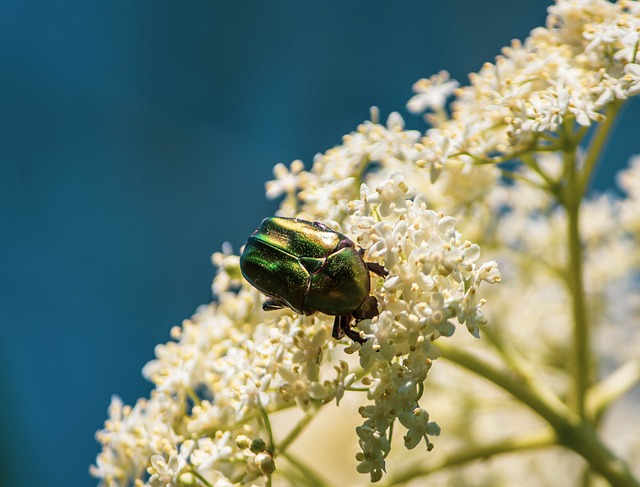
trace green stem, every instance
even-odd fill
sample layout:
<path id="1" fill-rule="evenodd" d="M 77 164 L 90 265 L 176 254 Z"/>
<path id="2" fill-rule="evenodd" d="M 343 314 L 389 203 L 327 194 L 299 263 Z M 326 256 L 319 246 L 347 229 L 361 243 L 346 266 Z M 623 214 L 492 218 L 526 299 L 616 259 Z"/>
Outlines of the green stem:
<path id="1" fill-rule="evenodd" d="M 544 419 L 555 430 L 557 443 L 574 451 L 585 459 L 592 470 L 599 473 L 613 485 L 620 487 L 640 487 L 640 482 L 632 475 L 624 461 L 619 458 L 603 443 L 589 424 L 584 422 L 567 408 L 560 404 L 555 404 L 537 394 L 535 390 L 521 381 L 507 370 L 498 367 L 469 353 L 438 344 L 444 358 L 488 380 L 509 393 Z"/>
<path id="2" fill-rule="evenodd" d="M 616 119 L 622 105 L 622 100 L 615 100 L 606 107 L 605 118 L 598 126 L 593 136 L 590 141 L 583 163 L 583 169 L 581 178 L 577 188 L 582 195 L 587 189 L 593 175 L 594 169 L 601 157 L 606 143 L 611 132 L 611 129 Z"/>
<path id="3" fill-rule="evenodd" d="M 519 351 L 509 344 L 507 340 L 503 340 L 501 334 L 487 328 L 486 327 L 483 331 L 488 340 L 495 348 L 507 367 L 511 372 L 512 376 L 522 383 L 536 395 L 541 398 L 547 403 L 554 406 L 558 411 L 565 407 L 557 394 L 542 381 L 537 380 L 533 372 L 535 368 L 521 355 Z"/>
<path id="4" fill-rule="evenodd" d="M 189 467 L 188 471 L 198 479 L 203 484 L 208 487 L 212 487 L 212 484 L 207 481 L 197 470 L 195 467 Z"/>
<path id="5" fill-rule="evenodd" d="M 482 445 L 474 445 L 465 449 L 459 450 L 449 455 L 443 455 L 429 465 L 424 465 L 414 462 L 403 469 L 399 469 L 400 473 L 389 477 L 384 485 L 389 486 L 401 484 L 413 479 L 427 475 L 445 469 L 466 464 L 479 460 L 484 460 L 497 455 L 519 451 L 529 450 L 551 446 L 555 444 L 555 433 L 551 430 L 545 429 Z"/>
<path id="6" fill-rule="evenodd" d="M 585 403 L 587 391 L 591 383 L 592 371 L 591 352 L 591 332 L 587 314 L 583 272 L 583 251 L 579 227 L 581 195 L 577 186 L 575 162 L 575 151 L 571 152 L 566 151 L 565 156 L 565 162 L 568 166 L 568 180 L 563 202 L 567 215 L 567 233 L 568 259 L 567 278 L 571 299 L 573 327 L 573 365 L 572 369 L 573 381 L 573 407 L 581 420 L 586 421 Z"/>
<path id="7" fill-rule="evenodd" d="M 546 190 L 552 190 L 558 186 L 558 182 L 551 177 L 547 172 L 543 170 L 538 161 L 534 156 L 533 153 L 523 154 L 521 158 L 520 158 L 522 162 L 542 178 L 547 185 L 543 188 Z"/>
<path id="8" fill-rule="evenodd" d="M 186 387 L 185 389 L 187 393 L 187 394 L 194 404 L 194 405 L 198 405 L 202 404 L 200 399 L 195 392 L 191 387 Z"/>
<path id="9" fill-rule="evenodd" d="M 310 423 L 312 419 L 316 417 L 317 410 L 313 409 L 312 411 L 306 413 L 296 425 L 283 440 L 279 443 L 277 454 L 284 454 L 289 446 L 299 435 L 304 429 Z"/>
<path id="10" fill-rule="evenodd" d="M 259 405 L 260 412 L 266 432 L 267 432 L 268 440 L 267 449 L 272 452 L 276 451 L 275 450 L 275 446 L 272 429 L 270 422 L 269 415 L 261 405 Z"/>
<path id="11" fill-rule="evenodd" d="M 539 182 L 534 181 L 521 172 L 509 170 L 508 169 L 500 168 L 501 173 L 503 177 L 507 178 L 513 181 L 519 181 L 529 185 L 537 189 L 546 190 L 546 186 L 542 186 Z"/>
<path id="12" fill-rule="evenodd" d="M 301 473 L 307 485 L 314 487 L 328 487 L 330 484 L 326 481 L 316 472 L 301 461 L 297 458 L 289 453 L 283 453 L 282 457 L 286 458 L 287 461 Z"/>
<path id="13" fill-rule="evenodd" d="M 633 360 L 626 362 L 600 382 L 590 388 L 587 398 L 587 410 L 590 417 L 597 419 L 602 415 L 608 406 L 630 390 L 640 382 L 640 360 Z"/>
<path id="14" fill-rule="evenodd" d="M 549 401 L 539 395 L 534 387 L 529 383 L 523 382 L 520 376 L 508 370 L 489 363 L 469 353 L 438 343 L 437 346 L 442 353 L 442 357 L 460 366 L 469 370 L 493 383 L 506 391 L 546 420 L 556 430 L 564 428 L 571 413 L 562 403 Z"/>
<path id="15" fill-rule="evenodd" d="M 388 430 L 388 436 L 387 440 L 389 444 L 392 444 L 393 437 L 394 427 L 396 423 L 395 420 L 392 420 Z M 384 456 L 384 458 L 386 458 L 390 452 L 390 449 Z"/>
<path id="16" fill-rule="evenodd" d="M 509 343 L 509 338 L 505 339 L 500 326 L 499 320 L 494 320 L 491 327 L 487 327 L 482 330 L 484 336 L 493 346 L 506 365 L 515 373 L 519 375 L 525 380 L 532 381 L 532 376 L 531 372 L 532 368 L 523 358 L 519 350 Z"/>
<path id="17" fill-rule="evenodd" d="M 559 196 L 559 200 L 565 209 L 567 216 L 567 243 L 568 259 L 566 277 L 572 303 L 573 337 L 573 365 L 572 369 L 573 385 L 573 407 L 582 421 L 586 421 L 586 398 L 588 390 L 593 381 L 594 364 L 591 355 L 591 331 L 587 309 L 583 267 L 584 253 L 580 235 L 580 214 L 581 202 L 597 163 L 600 159 L 612 126 L 621 105 L 620 101 L 614 101 L 607 107 L 605 119 L 597 128 L 590 142 L 582 167 L 578 166 L 577 160 L 578 132 L 574 133 L 568 122 L 562 126 L 564 175 L 565 185 Z"/>

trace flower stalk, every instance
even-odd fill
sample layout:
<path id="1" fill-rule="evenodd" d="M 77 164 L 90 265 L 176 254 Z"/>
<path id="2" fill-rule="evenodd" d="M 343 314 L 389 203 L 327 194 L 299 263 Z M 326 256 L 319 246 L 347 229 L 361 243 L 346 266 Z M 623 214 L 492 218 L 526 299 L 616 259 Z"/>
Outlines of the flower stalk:
<path id="1" fill-rule="evenodd" d="M 602 441 L 592 427 L 567 408 L 559 405 L 550 403 L 533 389 L 524 384 L 506 370 L 493 365 L 478 357 L 453 347 L 442 347 L 442 357 L 488 380 L 514 397 L 521 403 L 543 418 L 555 430 L 556 442 L 573 450 L 585 459 L 593 470 L 599 473 L 613 485 L 623 487 L 639 487 L 640 483 L 632 474 L 627 464 L 613 453 Z"/>
<path id="2" fill-rule="evenodd" d="M 486 460 L 500 455 L 540 449 L 556 445 L 556 437 L 552 429 L 542 429 L 506 439 L 496 441 L 491 443 L 474 445 L 440 457 L 427 464 L 419 463 L 413 463 L 399 469 L 399 473 L 391 475 L 383 485 L 389 487 L 396 485 L 402 485 L 407 482 L 443 470 L 460 466 L 478 461 Z"/>
<path id="3" fill-rule="evenodd" d="M 585 407 L 586 395 L 591 382 L 593 364 L 591 358 L 591 332 L 586 305 L 583 269 L 583 246 L 580 234 L 580 206 L 582 197 L 579 172 L 577 166 L 575 147 L 570 143 L 568 148 L 563 151 L 563 160 L 566 178 L 565 190 L 560 201 L 565 209 L 567 217 L 567 252 L 568 261 L 566 274 L 568 286 L 571 297 L 571 307 L 573 323 L 573 366 L 572 375 L 574 380 L 573 401 L 575 411 L 582 421 L 587 421 Z"/>

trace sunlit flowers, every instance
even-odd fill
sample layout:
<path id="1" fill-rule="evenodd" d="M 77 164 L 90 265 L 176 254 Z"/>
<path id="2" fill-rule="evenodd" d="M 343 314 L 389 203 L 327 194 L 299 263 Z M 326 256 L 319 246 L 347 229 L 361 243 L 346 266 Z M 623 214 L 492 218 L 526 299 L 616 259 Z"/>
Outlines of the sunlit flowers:
<path id="1" fill-rule="evenodd" d="M 353 326 L 364 342 L 331 339 L 332 315 L 299 316 L 290 310 L 262 311 L 263 296 L 242 279 L 237 253 L 227 245 L 212 257 L 218 270 L 212 286 L 215 299 L 170 333 L 173 341 L 156 347 L 156 357 L 142 372 L 156 386 L 149 398 L 127 407 L 114 396 L 104 428 L 96 435 L 103 448 L 91 470 L 104 486 L 155 486 L 322 485 L 326 472 L 316 471 L 316 453 L 352 445 L 356 455 L 337 455 L 331 463 L 347 464 L 374 483 L 386 475 L 400 484 L 455 465 L 451 478 L 460 483 L 484 482 L 493 485 L 568 485 L 597 473 L 613 485 L 638 485 L 637 406 L 611 420 L 609 408 L 640 382 L 637 327 L 640 305 L 638 288 L 640 220 L 640 164 L 636 158 L 617 178 L 624 197 L 588 195 L 589 183 L 621 104 L 639 92 L 640 7 L 637 1 L 560 0 L 550 7 L 546 26 L 535 29 L 525 41 L 514 41 L 461 87 L 444 72 L 417 82 L 408 109 L 424 113 L 431 127 L 425 132 L 407 129 L 400 113 L 392 112 L 382 124 L 377 111 L 336 146 L 316 156 L 306 169 L 303 161 L 276 165 L 266 188 L 268 197 L 283 197 L 278 214 L 323 222 L 364 248 L 366 259 L 385 266 L 389 276 L 371 276 L 371 292 L 378 301 L 380 314 Z M 310 459 L 297 454 L 295 443 L 327 408 L 340 404 L 339 422 L 351 417 L 352 426 L 340 429 L 340 441 L 317 432 Z M 399 449 L 416 460 L 395 471 L 393 453 Z M 482 460 L 482 474 L 461 464 Z M 601 427 L 605 416 L 617 433 L 613 436 Z M 519 452 L 505 460 L 500 453 Z"/>

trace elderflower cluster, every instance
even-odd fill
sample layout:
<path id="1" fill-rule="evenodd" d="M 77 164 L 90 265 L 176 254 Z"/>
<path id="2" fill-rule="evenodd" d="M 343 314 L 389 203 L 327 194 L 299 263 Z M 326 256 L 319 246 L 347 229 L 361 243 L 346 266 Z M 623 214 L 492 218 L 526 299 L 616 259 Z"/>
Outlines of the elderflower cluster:
<path id="1" fill-rule="evenodd" d="M 107 485 L 182 485 L 201 477 L 212 485 L 247 485 L 271 474 L 277 463 L 278 446 L 265 427 L 264 415 L 294 407 L 306 411 L 335 400 L 336 404 L 353 388 L 367 393 L 359 410 L 364 422 L 356 430 L 362 452 L 357 455 L 357 469 L 379 481 L 389 449 L 390 426 L 396 421 L 406 429 L 405 446 L 414 449 L 422 440 L 431 449 L 429 438 L 440 431 L 419 402 L 427 373 L 438 354 L 431 342 L 454 332 L 456 322 L 465 325 L 474 336 L 485 320 L 479 307 L 485 302 L 477 297 L 480 284 L 500 281 L 495 262 L 479 262 L 480 247 L 462 238 L 455 228 L 455 218 L 428 209 L 427 198 L 408 185 L 399 169 L 414 170 L 414 157 L 404 158 L 418 138 L 417 133 L 404 133 L 401 116 L 392 113 L 387 126 L 367 121 L 341 145 L 316 158 L 313 168 L 307 172 L 294 163 L 290 172 L 277 165 L 275 173 L 282 180 L 281 191 L 293 195 L 283 201 L 283 213 L 291 214 L 292 196 L 299 211 L 294 215 L 317 220 L 326 210 L 334 217 L 324 220 L 368 250 L 366 258 L 383 264 L 389 273 L 388 279 L 374 278 L 372 286 L 381 311 L 380 316 L 358 323 L 364 346 L 343 339 L 346 349 L 330 337 L 334 318 L 326 315 L 300 316 L 289 310 L 265 312 L 260 308 L 264 297 L 241 278 L 238 257 L 228 249 L 213 256 L 218 272 L 213 284 L 216 302 L 204 307 L 172 332 L 174 341 L 156 347 L 156 359 L 145 366 L 143 374 L 157 386 L 149 399 L 123 409 L 115 398 L 109 420 L 98 436 L 104 448 L 91 472 Z M 253 454 L 242 437 L 267 444 L 264 450 Z M 380 165 L 375 173 L 367 169 L 374 159 Z M 357 354 L 360 363 L 349 363 L 349 354 Z M 278 182 L 267 185 L 275 193 Z"/>
<path id="2" fill-rule="evenodd" d="M 471 85 L 457 89 L 450 117 L 443 117 L 441 102 L 433 103 L 444 93 L 450 92 L 453 83 L 441 74 L 415 84 L 416 94 L 408 107 L 417 112 L 427 109 L 435 112 L 426 118 L 433 125 L 420 144 L 420 164 L 429 167 L 435 178 L 444 165 L 454 161 L 467 164 L 479 161 L 505 160 L 527 151 L 537 143 L 544 142 L 552 146 L 555 138 L 547 136 L 560 130 L 564 122 L 570 119 L 585 127 L 604 120 L 603 109 L 613 101 L 621 101 L 640 92 L 640 57 L 638 51 L 640 36 L 640 9 L 638 1 L 621 1 L 614 3 L 603 0 L 563 0 L 550 7 L 546 27 L 534 29 L 524 43 L 514 40 L 493 63 L 486 63 L 479 72 L 470 75 Z"/>
<path id="3" fill-rule="evenodd" d="M 545 384 L 562 398 L 567 394 L 566 356 L 570 321 L 567 291 L 557 277 L 567 260 L 566 215 L 536 185 L 560 180 L 562 164 L 557 132 L 607 121 L 606 108 L 640 92 L 640 7 L 638 1 L 559 0 L 550 8 L 546 27 L 535 29 L 523 43 L 515 41 L 495 61 L 470 76 L 471 86 L 461 87 L 444 72 L 415 84 L 409 109 L 430 112 L 425 116 L 432 126 L 426 133 L 407 129 L 400 114 L 393 112 L 382 125 L 376 112 L 338 145 L 317 156 L 307 171 L 301 161 L 276 165 L 266 188 L 268 197 L 283 197 L 278 214 L 321 222 L 346 235 L 365 250 L 365 260 L 385 266 L 388 277 L 371 276 L 371 293 L 377 298 L 380 314 L 353 325 L 365 343 L 332 339 L 333 317 L 320 314 L 301 316 L 288 309 L 265 312 L 261 306 L 265 298 L 241 277 L 238 258 L 228 246 L 212 257 L 218 271 L 213 283 L 214 300 L 172 331 L 172 341 L 156 347 L 155 358 L 142 371 L 155 387 L 150 397 L 127 407 L 114 396 L 104 428 L 96 435 L 103 448 L 91 470 L 104 486 L 265 485 L 278 471 L 305 472 L 286 453 L 309 417 L 321 415 L 323 405 L 358 405 L 339 416 L 360 415 L 355 431 L 341 429 L 340 436 L 358 441 L 355 468 L 377 482 L 386 470 L 394 432 L 401 431 L 404 448 L 430 450 L 441 424 L 455 443 L 466 445 L 493 438 L 505 429 L 539 424 L 492 390 L 439 363 L 438 340 L 452 336 L 460 324 L 469 331 L 454 338 L 486 336 L 469 344 L 496 362 L 516 350 L 510 366 L 527 381 L 533 374 L 545 377 Z M 626 301 L 637 265 L 637 242 L 640 231 L 640 164 L 636 162 L 618 180 L 628 197 L 622 200 L 599 196 L 585 203 L 582 215 L 586 282 L 596 332 L 608 336 L 598 343 L 601 359 L 615 365 L 636 352 L 640 337 L 627 337 L 619 330 L 639 308 Z M 506 184 L 496 164 L 529 154 L 527 169 L 514 170 L 515 182 Z M 523 467 L 519 476 L 509 471 L 491 485 L 524 485 L 535 469 Z M 273 428 L 272 416 L 296 411 L 305 414 L 299 423 Z M 325 450 L 336 438 L 321 437 L 314 440 Z M 461 472 L 458 478 L 474 479 L 474 470 Z M 456 95 L 448 114 L 447 97 Z M 520 183 L 518 177 L 526 177 L 534 186 Z M 509 286 L 486 286 L 504 280 Z M 482 310 L 486 300 L 489 325 Z M 438 405 L 434 395 L 448 398 Z"/>
<path id="4" fill-rule="evenodd" d="M 499 363 L 508 357 L 510 370 L 516 375 L 559 397 L 571 395 L 572 385 L 568 357 L 572 356 L 572 333 L 571 298 L 561 276 L 568 259 L 566 241 L 566 214 L 543 193 L 520 181 L 498 185 L 486 203 L 485 212 L 475 216 L 485 228 L 483 242 L 493 242 L 493 246 L 483 245 L 483 254 L 499 262 L 503 285 L 487 287 L 483 293 L 489 304 L 486 310 L 488 325 L 482 328 L 482 340 L 473 343 L 461 334 L 457 346 L 470 349 L 494 363 Z M 637 325 L 640 314 L 639 259 L 639 238 L 624 224 L 632 215 L 630 209 L 635 203 L 631 188 L 639 175 L 636 155 L 632 160 L 631 168 L 620 173 L 619 183 L 630 195 L 622 199 L 611 194 L 591 196 L 584 201 L 581 211 L 581 225 L 585 257 L 583 262 L 590 323 L 592 327 L 594 359 L 603 375 L 613 372 L 616 381 L 637 368 L 640 345 L 640 330 Z M 431 392 L 441 400 L 431 403 L 430 412 L 445 433 L 437 442 L 438 451 L 448 450 L 454 445 L 481 445 L 520 435 L 525 431 L 539 432 L 545 428 L 541 420 L 487 382 L 442 361 L 429 374 Z M 432 482 L 446 484 L 455 481 L 471 486 L 480 478 L 492 485 L 533 487 L 577 484 L 582 465 L 574 455 L 554 449 L 519 453 L 433 475 Z M 615 446 L 636 473 L 640 475 L 640 442 L 636 431 L 640 417 L 636 394 L 619 400 L 603 426 L 603 441 Z M 537 158 L 538 165 L 551 171 L 559 165 L 556 154 L 544 154 Z M 530 170 L 522 169 L 520 174 L 529 176 Z"/>
<path id="5" fill-rule="evenodd" d="M 363 183 L 360 198 L 345 203 L 342 229 L 368 250 L 367 258 L 384 263 L 390 277 L 375 279 L 374 288 L 382 314 L 358 324 L 365 345 L 346 342 L 346 349 L 331 338 L 332 317 L 322 315 L 300 316 L 289 310 L 265 312 L 260 307 L 264 297 L 240 278 L 238 257 L 229 253 L 213 256 L 219 270 L 213 285 L 218 299 L 172 332 L 176 340 L 156 347 L 156 359 L 145 366 L 143 374 L 156 385 L 153 396 L 131 408 L 123 408 L 115 398 L 109 420 L 97 437 L 105 447 L 92 471 L 108 485 L 125 485 L 134 480 L 152 485 L 187 485 L 189 479 L 204 478 L 212 485 L 249 484 L 260 476 L 270 475 L 275 467 L 273 444 L 256 454 L 247 450 L 243 437 L 270 443 L 261 415 L 293 407 L 304 410 L 341 399 L 354 385 L 368 393 L 360 412 L 365 421 L 356 429 L 362 451 L 357 455 L 359 472 L 370 473 L 372 480 L 380 480 L 389 450 L 388 429 L 396 419 L 406 428 L 405 445 L 413 449 L 422 439 L 430 449 L 429 437 L 440 432 L 419 403 L 423 383 L 437 353 L 431 342 L 441 336 L 451 336 L 457 322 L 464 324 L 474 335 L 485 321 L 479 308 L 484 302 L 476 297 L 481 282 L 496 283 L 500 278 L 494 262 L 479 263 L 479 246 L 463 240 L 455 228 L 455 219 L 427 209 L 425 197 L 407 186 L 402 176 L 396 173 L 372 190 Z M 364 374 L 357 377 L 347 362 L 348 354 L 357 354 Z"/>
<path id="6" fill-rule="evenodd" d="M 368 249 L 368 257 L 383 261 L 390 274 L 377 294 L 382 311 L 380 316 L 359 326 L 367 340 L 363 346 L 352 345 L 351 349 L 358 352 L 360 365 L 371 373 L 362 383 L 368 385 L 368 397 L 374 403 L 360 408 L 359 412 L 365 421 L 357 430 L 362 452 L 357 455 L 359 472 L 370 473 L 372 481 L 379 480 L 385 470 L 385 459 L 390 449 L 387 431 L 397 418 L 407 430 L 403 443 L 411 450 L 424 439 L 427 449 L 433 448 L 428 437 L 439 434 L 439 427 L 429 420 L 429 415 L 418 403 L 427 374 L 438 353 L 431 343 L 441 336 L 450 337 L 455 331 L 455 322 L 464 323 L 472 334 L 478 336 L 478 326 L 486 323 L 479 306 L 484 302 L 476 297 L 481 282 L 495 283 L 500 279 L 495 262 L 478 263 L 480 248 L 468 241 L 462 241 L 452 218 L 427 209 L 424 194 L 414 194 L 397 172 L 379 185 L 374 192 L 363 184 L 360 199 L 350 203 L 351 217 L 347 222 L 348 228 L 359 244 Z"/>

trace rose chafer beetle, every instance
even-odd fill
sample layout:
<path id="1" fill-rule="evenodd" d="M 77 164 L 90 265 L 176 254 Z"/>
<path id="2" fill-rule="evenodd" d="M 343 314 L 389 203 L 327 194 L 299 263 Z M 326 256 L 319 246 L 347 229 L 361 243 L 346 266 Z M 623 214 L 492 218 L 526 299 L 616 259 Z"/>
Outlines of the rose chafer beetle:
<path id="1" fill-rule="evenodd" d="M 364 249 L 355 249 L 355 243 L 344 235 L 332 230 L 322 223 L 306 221 L 298 218 L 272 217 L 263 220 L 260 226 L 248 239 L 240 259 L 240 268 L 246 280 L 269 298 L 263 303 L 262 308 L 266 311 L 288 307 L 300 314 L 309 315 L 318 312 L 335 316 L 332 336 L 339 340 L 344 334 L 359 343 L 365 342 L 356 331 L 351 329 L 351 322 L 375 317 L 379 314 L 377 299 L 370 294 L 370 272 L 383 276 L 389 275 L 382 265 L 363 260 Z"/>

